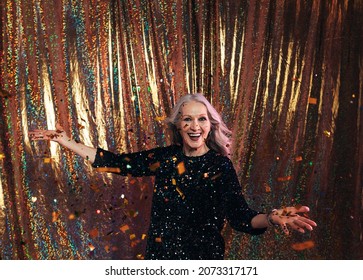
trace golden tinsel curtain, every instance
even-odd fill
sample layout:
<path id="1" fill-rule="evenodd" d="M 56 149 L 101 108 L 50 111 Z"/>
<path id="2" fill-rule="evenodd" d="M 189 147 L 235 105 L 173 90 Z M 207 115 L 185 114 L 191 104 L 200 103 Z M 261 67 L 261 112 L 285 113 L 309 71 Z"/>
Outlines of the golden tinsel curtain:
<path id="1" fill-rule="evenodd" d="M 363 1 L 333 0 L 276 0 L 220 0 L 203 1 L 197 0 L 5 0 L 1 2 L 0 87 L 0 259 L 143 259 L 152 193 L 152 178 L 137 179 L 95 172 L 84 160 L 53 143 L 30 142 L 28 130 L 54 128 L 59 121 L 76 140 L 113 151 L 135 151 L 168 144 L 162 121 L 181 94 L 202 92 L 221 113 L 234 134 L 232 158 L 248 201 L 253 208 L 263 211 L 282 206 L 304 204 L 311 207 L 311 217 L 318 222 L 318 228 L 312 233 L 285 236 L 278 230 L 270 230 L 262 236 L 253 237 L 235 232 L 228 225 L 224 230 L 227 259 L 363 259 L 362 233 L 363 212 L 362 173 L 363 146 L 362 131 L 362 84 L 363 80 L 362 55 Z"/>

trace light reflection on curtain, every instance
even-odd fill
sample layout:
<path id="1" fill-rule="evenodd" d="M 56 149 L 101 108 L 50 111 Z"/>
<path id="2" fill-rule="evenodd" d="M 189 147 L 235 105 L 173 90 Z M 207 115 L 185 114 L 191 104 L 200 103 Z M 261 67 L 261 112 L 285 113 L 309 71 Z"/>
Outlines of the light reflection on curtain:
<path id="1" fill-rule="evenodd" d="M 135 151 L 168 144 L 162 121 L 179 96 L 189 92 L 203 92 L 222 114 L 234 134 L 233 159 L 247 198 L 252 207 L 264 211 L 285 205 L 306 204 L 311 208 L 311 216 L 320 225 L 312 234 L 285 236 L 271 229 L 263 236 L 253 237 L 232 231 L 228 226 L 224 229 L 227 259 L 362 259 L 362 149 L 362 1 L 252 1 L 122 0 L 16 1 L 6 0 L 1 3 L 0 149 L 0 246 L 2 259 L 143 259 L 152 191 L 152 178 L 137 179 L 97 173 L 80 158 L 53 143 L 34 143 L 29 141 L 27 130 L 52 127 L 59 121 L 75 139 L 87 144 L 115 151 Z"/>

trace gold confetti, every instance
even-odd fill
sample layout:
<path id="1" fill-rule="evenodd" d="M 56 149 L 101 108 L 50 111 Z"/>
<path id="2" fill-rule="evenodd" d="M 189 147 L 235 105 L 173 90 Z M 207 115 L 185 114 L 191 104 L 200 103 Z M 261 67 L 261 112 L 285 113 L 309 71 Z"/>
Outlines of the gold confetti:
<path id="1" fill-rule="evenodd" d="M 97 170 L 95 171 L 102 172 L 118 173 L 121 173 L 121 169 L 120 168 L 108 167 L 99 167 L 94 169 Z"/>
<path id="2" fill-rule="evenodd" d="M 308 241 L 303 242 L 299 243 L 296 243 L 292 244 L 292 249 L 297 250 L 295 251 L 300 251 L 313 248 L 315 245 L 316 244 L 312 241 L 310 240 Z"/>
<path id="3" fill-rule="evenodd" d="M 176 185 L 176 181 L 175 178 L 172 178 L 172 185 Z"/>
<path id="4" fill-rule="evenodd" d="M 185 167 L 184 162 L 181 162 L 177 164 L 177 166 L 178 174 L 180 175 L 186 172 L 184 171 L 186 170 Z"/>
<path id="5" fill-rule="evenodd" d="M 54 211 L 53 213 L 52 211 L 52 222 L 56 222 L 58 220 L 59 214 L 59 213 Z"/>
<path id="6" fill-rule="evenodd" d="M 303 160 L 302 156 L 297 156 L 296 158 L 295 156 L 295 161 L 299 162 Z"/>
<path id="7" fill-rule="evenodd" d="M 95 246 L 92 246 L 94 245 L 90 243 L 88 244 L 90 251 L 91 251 L 95 250 Z"/>
<path id="8" fill-rule="evenodd" d="M 265 190 L 267 193 L 271 192 L 271 187 L 266 183 L 264 184 Z"/>
<path id="9" fill-rule="evenodd" d="M 155 119 L 157 121 L 162 121 L 166 119 L 166 116 L 156 116 Z"/>
<path id="10" fill-rule="evenodd" d="M 223 174 L 221 173 L 219 173 L 215 175 L 210 179 L 215 180 Z"/>
<path id="11" fill-rule="evenodd" d="M 69 220 L 73 220 L 77 217 L 73 214 L 70 214 L 68 217 Z"/>
<path id="12" fill-rule="evenodd" d="M 156 162 L 156 163 L 151 164 L 149 167 L 150 170 L 154 172 L 155 171 L 160 167 L 160 162 Z"/>
<path id="13" fill-rule="evenodd" d="M 138 254 L 137 253 L 136 258 L 140 260 L 144 260 L 144 256 L 142 254 Z"/>
<path id="14" fill-rule="evenodd" d="M 129 213 L 130 217 L 134 217 L 133 218 L 137 216 L 138 216 L 139 212 L 138 211 L 130 210 Z"/>
<path id="15" fill-rule="evenodd" d="M 130 240 L 132 240 L 136 238 L 136 235 L 134 234 L 130 234 Z"/>
<path id="16" fill-rule="evenodd" d="M 43 161 L 45 163 L 51 163 L 52 162 L 52 158 L 44 158 Z"/>
<path id="17" fill-rule="evenodd" d="M 144 240 L 146 239 L 147 235 L 146 234 L 142 234 L 141 239 Z"/>
<path id="18" fill-rule="evenodd" d="M 99 232 L 97 228 L 90 230 L 89 234 L 91 238 L 96 238 L 97 237 Z"/>
<path id="19" fill-rule="evenodd" d="M 121 225 L 120 230 L 124 233 L 130 229 L 128 225 L 127 224 L 122 226 Z"/>
<path id="20" fill-rule="evenodd" d="M 317 98 L 309 97 L 309 102 L 308 100 L 309 104 L 315 104 L 313 105 L 317 104 Z"/>
<path id="21" fill-rule="evenodd" d="M 183 193 L 178 186 L 177 188 L 176 186 L 176 189 L 179 194 L 183 200 L 185 199 L 185 195 Z"/>
<path id="22" fill-rule="evenodd" d="M 330 137 L 331 137 L 331 132 L 326 130 L 323 132 L 325 136 Z"/>
<path id="23" fill-rule="evenodd" d="M 2 153 L 0 153 L 0 160 L 4 159 L 5 157 L 6 156 Z"/>
<path id="24" fill-rule="evenodd" d="M 276 179 L 280 182 L 288 181 L 291 180 L 292 177 L 290 176 L 287 176 L 283 177 L 279 177 Z"/>
<path id="25" fill-rule="evenodd" d="M 162 241 L 161 237 L 156 237 L 155 240 L 155 242 L 161 243 Z"/>

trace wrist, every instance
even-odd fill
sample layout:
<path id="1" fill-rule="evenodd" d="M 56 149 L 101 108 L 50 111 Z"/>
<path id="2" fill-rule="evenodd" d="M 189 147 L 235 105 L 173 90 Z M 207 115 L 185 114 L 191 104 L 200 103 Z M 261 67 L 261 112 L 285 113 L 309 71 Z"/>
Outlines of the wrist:
<path id="1" fill-rule="evenodd" d="M 277 210 L 275 209 L 271 210 L 266 216 L 268 225 L 271 226 L 276 227 L 274 226 L 278 226 L 278 224 L 274 222 L 273 217 L 272 219 L 273 215 L 276 215 Z"/>

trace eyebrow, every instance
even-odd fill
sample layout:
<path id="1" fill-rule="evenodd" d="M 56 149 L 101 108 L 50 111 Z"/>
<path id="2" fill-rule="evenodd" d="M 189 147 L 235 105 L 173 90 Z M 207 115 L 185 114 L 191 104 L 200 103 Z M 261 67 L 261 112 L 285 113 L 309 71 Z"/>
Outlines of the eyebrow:
<path id="1" fill-rule="evenodd" d="M 195 116 L 208 116 L 208 114 L 206 114 L 202 113 L 204 114 L 195 115 L 191 115 L 187 114 L 181 116 L 183 117 L 190 116 L 190 117 Z"/>

